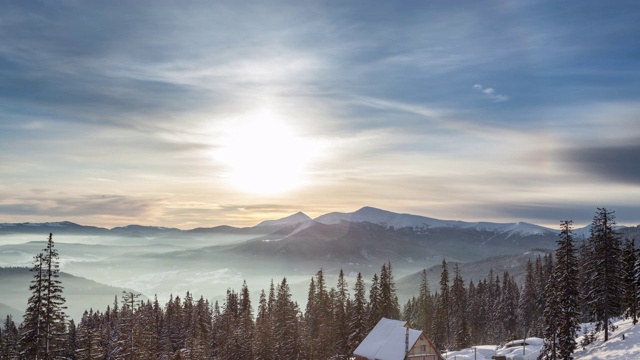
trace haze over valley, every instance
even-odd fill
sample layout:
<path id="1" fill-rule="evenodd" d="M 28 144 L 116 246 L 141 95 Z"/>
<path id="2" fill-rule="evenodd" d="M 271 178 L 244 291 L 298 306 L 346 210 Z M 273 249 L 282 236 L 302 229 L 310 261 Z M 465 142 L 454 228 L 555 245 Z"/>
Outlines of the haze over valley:
<path id="1" fill-rule="evenodd" d="M 0 224 L 0 267 L 31 267 L 34 255 L 44 247 L 47 235 L 53 232 L 59 254 L 62 271 L 71 275 L 62 279 L 73 290 L 75 275 L 117 288 L 111 292 L 100 290 L 107 297 L 84 298 L 90 305 L 101 309 L 125 288 L 165 301 L 172 295 L 181 295 L 187 292 L 213 300 L 222 300 L 228 288 L 237 289 L 246 280 L 255 297 L 273 281 L 287 277 L 296 300 L 304 304 L 309 279 L 321 268 L 325 270 L 329 284 L 334 283 L 340 269 L 344 270 L 348 282 L 354 283 L 358 271 L 369 281 L 383 263 L 391 262 L 402 301 L 416 294 L 419 272 L 427 268 L 432 284 L 437 284 L 442 260 L 462 263 L 460 268 L 465 279 L 477 281 L 487 276 L 490 270 L 500 273 L 506 270 L 522 282 L 525 263 L 554 250 L 559 231 L 525 222 L 500 223 L 448 221 L 366 207 L 351 213 L 329 213 L 313 219 L 301 213 L 243 228 L 224 226 L 186 230 L 134 225 L 109 229 L 82 225 L 69 222 Z M 13 279 L 1 302 L 16 309 L 22 309 L 26 303 L 29 274 L 22 271 L 19 278 Z M 620 230 L 629 237 L 639 233 L 638 227 L 624 227 Z M 72 314 L 78 316 L 77 303 L 69 301 Z M 575 230 L 579 237 L 588 236 L 588 228 Z M 68 296 L 71 301 L 75 295 L 72 290 Z"/>

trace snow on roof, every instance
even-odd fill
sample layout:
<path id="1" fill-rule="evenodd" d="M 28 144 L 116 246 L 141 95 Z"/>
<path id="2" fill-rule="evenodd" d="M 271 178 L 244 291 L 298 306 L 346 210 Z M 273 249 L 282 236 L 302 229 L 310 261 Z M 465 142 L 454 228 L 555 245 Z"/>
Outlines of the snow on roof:
<path id="1" fill-rule="evenodd" d="M 404 359 L 405 354 L 406 322 L 392 319 L 382 318 L 357 348 L 353 354 L 373 360 L 399 360 Z M 409 329 L 409 349 L 411 349 L 420 336 L 422 332 L 418 330 Z"/>

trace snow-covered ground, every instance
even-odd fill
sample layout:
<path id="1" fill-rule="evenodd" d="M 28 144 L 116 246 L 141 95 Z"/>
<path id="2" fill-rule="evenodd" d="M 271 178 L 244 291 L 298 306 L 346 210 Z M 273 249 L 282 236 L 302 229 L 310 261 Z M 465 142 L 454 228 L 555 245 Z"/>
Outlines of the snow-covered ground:
<path id="1" fill-rule="evenodd" d="M 494 355 L 504 356 L 509 360 L 533 360 L 537 359 L 543 346 L 543 340 L 539 338 L 526 338 L 526 344 L 523 349 L 522 340 L 516 340 L 508 343 L 503 347 L 499 347 L 495 345 L 481 345 L 445 354 L 446 359 L 461 360 L 491 360 Z"/>
<path id="2" fill-rule="evenodd" d="M 596 340 L 585 348 L 579 347 L 573 355 L 575 360 L 640 360 L 640 323 L 634 326 L 630 318 L 613 323 L 615 330 L 609 333 L 609 340 L 604 343 L 604 332 L 596 333 Z M 481 345 L 470 348 L 444 354 L 448 360 L 491 360 L 494 355 L 504 355 L 507 360 L 533 360 L 537 359 L 543 346 L 541 338 L 529 338 L 523 354 L 522 343 L 516 344 L 518 340 L 506 344 L 503 348 L 495 345 Z M 582 325 L 589 330 L 594 327 L 590 324 Z M 582 340 L 582 335 L 577 338 L 578 345 Z"/>
<path id="3" fill-rule="evenodd" d="M 596 334 L 596 340 L 584 349 L 580 347 L 574 354 L 574 360 L 602 360 L 606 359 L 615 360 L 635 360 L 640 359 L 640 323 L 634 326 L 631 319 L 625 319 L 614 323 L 615 331 L 609 333 L 609 339 L 605 344 L 604 339 L 604 332 L 600 332 Z M 578 337 L 579 344 L 583 337 Z"/>

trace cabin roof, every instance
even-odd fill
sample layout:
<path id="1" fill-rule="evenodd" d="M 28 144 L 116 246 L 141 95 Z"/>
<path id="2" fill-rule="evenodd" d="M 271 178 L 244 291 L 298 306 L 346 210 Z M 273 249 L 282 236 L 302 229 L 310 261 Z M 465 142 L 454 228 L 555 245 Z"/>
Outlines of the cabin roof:
<path id="1" fill-rule="evenodd" d="M 357 348 L 354 352 L 355 355 L 367 358 L 373 360 L 399 360 L 404 359 L 407 327 L 405 321 L 394 320 L 385 318 L 382 318 Z M 409 341 L 408 348 L 411 349 L 423 332 L 409 328 Z"/>

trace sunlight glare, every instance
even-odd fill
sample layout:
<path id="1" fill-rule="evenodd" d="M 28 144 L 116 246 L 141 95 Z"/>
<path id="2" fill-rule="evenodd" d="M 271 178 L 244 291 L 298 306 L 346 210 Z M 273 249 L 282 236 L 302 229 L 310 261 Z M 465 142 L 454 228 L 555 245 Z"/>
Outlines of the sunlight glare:
<path id="1" fill-rule="evenodd" d="M 234 121 L 222 141 L 222 146 L 215 156 L 230 169 L 227 176 L 232 184 L 243 192 L 266 195 L 286 192 L 300 186 L 305 182 L 304 173 L 304 168 L 320 151 L 319 143 L 314 141 L 297 136 L 290 127 L 285 124 L 282 119 L 271 111 L 264 110 Z"/>

